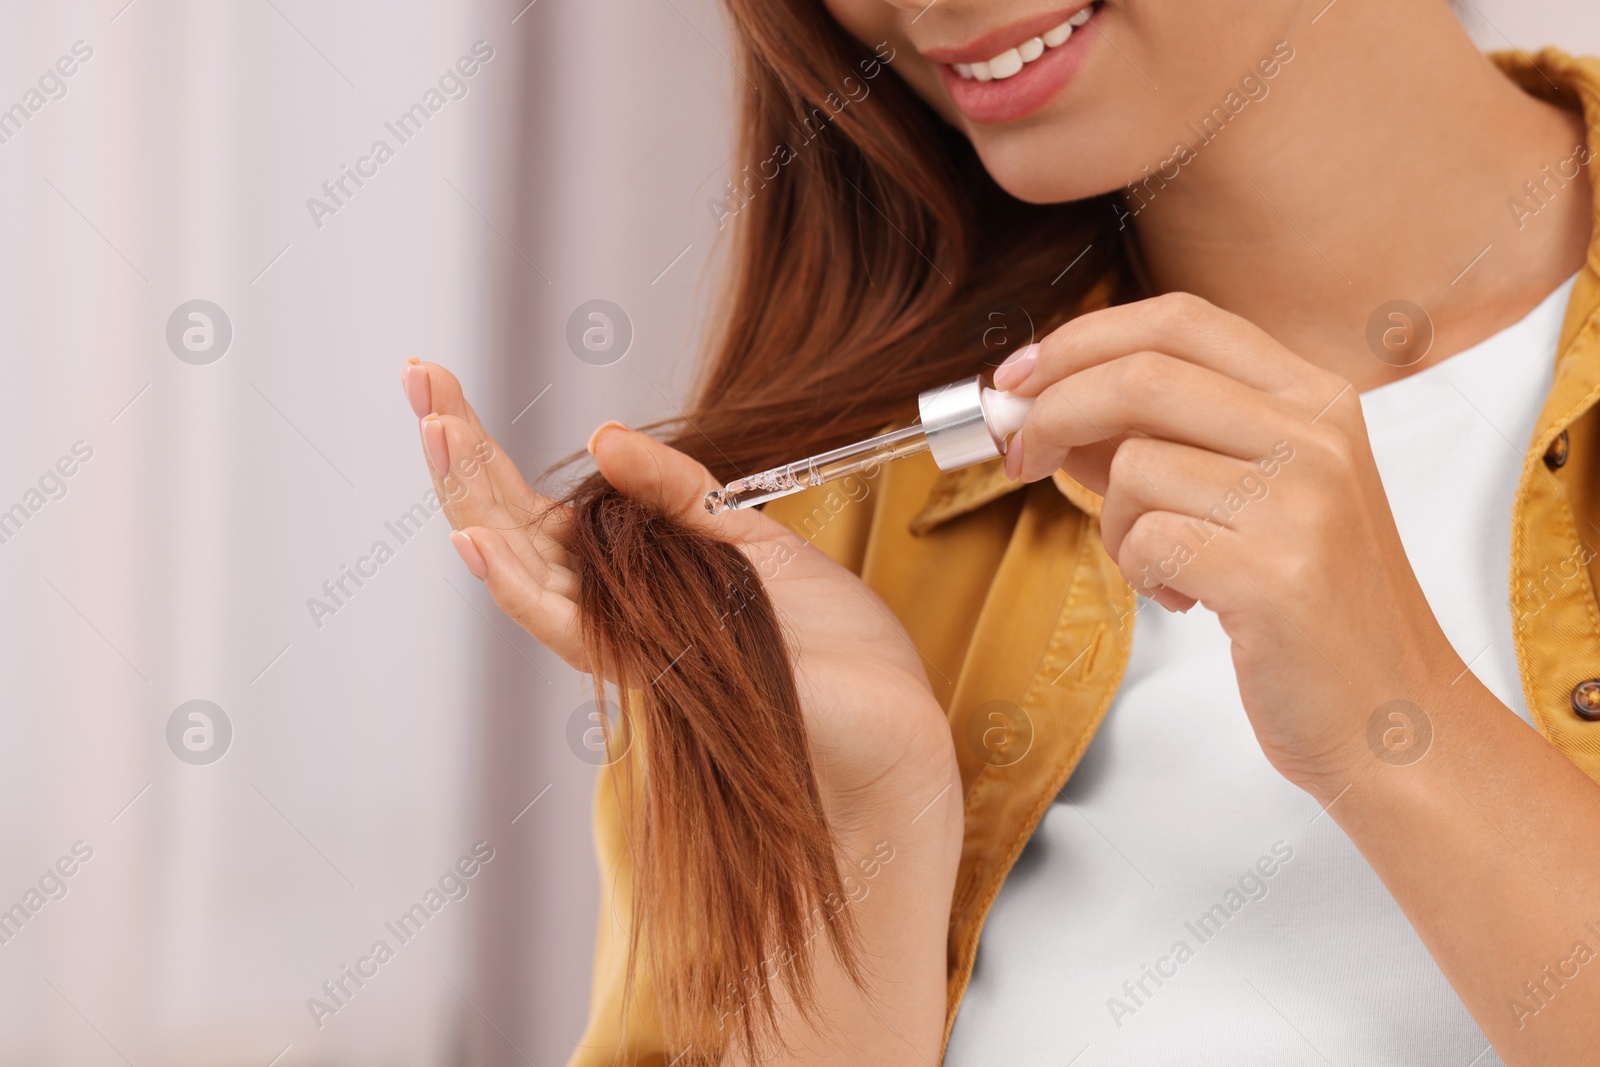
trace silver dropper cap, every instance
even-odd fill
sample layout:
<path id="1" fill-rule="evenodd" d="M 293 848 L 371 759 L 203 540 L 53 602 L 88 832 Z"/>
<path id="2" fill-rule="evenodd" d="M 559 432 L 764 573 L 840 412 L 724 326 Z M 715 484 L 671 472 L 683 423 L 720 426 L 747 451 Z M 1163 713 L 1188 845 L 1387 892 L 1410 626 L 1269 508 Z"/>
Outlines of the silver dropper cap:
<path id="1" fill-rule="evenodd" d="M 943 471 L 950 471 L 1002 456 L 1005 451 L 1006 439 L 1018 429 L 1032 402 L 985 387 L 981 377 L 976 376 L 926 390 L 918 398 L 921 427 L 936 465 Z"/>

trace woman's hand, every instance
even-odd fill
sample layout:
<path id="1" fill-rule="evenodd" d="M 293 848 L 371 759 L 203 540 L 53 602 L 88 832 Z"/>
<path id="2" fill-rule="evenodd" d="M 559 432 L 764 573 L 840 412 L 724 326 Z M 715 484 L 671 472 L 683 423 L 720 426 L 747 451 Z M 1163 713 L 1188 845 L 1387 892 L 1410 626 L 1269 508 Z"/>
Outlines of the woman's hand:
<path id="1" fill-rule="evenodd" d="M 703 465 L 644 434 L 607 422 L 588 444 L 602 475 L 625 496 L 657 505 L 675 520 L 738 547 L 747 557 L 786 627 L 818 787 L 843 855 L 852 861 L 892 855 L 863 898 L 851 905 L 874 977 L 890 979 L 869 1000 L 828 960 L 819 960 L 820 1018 L 829 1019 L 828 1035 L 813 1034 L 792 1021 L 791 1046 L 815 1049 L 823 1062 L 840 1052 L 834 1041 L 886 1063 L 937 1057 L 945 1020 L 944 945 L 962 830 L 959 776 L 948 722 L 929 685 L 918 653 L 888 607 L 864 582 L 759 510 L 706 513 L 704 493 L 720 487 Z M 406 394 L 420 420 L 423 453 L 464 562 L 508 615 L 577 670 L 587 670 L 577 612 L 578 581 L 565 546 L 573 524 L 569 511 L 530 489 L 507 456 L 487 434 L 451 374 L 437 365 L 412 362 L 402 372 Z M 928 805 L 945 792 L 943 805 Z"/>
<path id="2" fill-rule="evenodd" d="M 914 647 L 889 609 L 864 582 L 759 510 L 729 511 L 713 517 L 702 506 L 705 492 L 721 487 L 701 464 L 646 435 L 609 422 L 598 429 L 589 446 L 600 472 L 624 495 L 658 505 L 679 522 L 737 546 L 745 553 L 796 641 L 795 670 L 825 795 L 843 799 L 872 789 L 874 783 L 908 761 L 924 764 L 933 795 L 947 783 L 941 772 L 955 766 L 949 729 Z M 564 543 L 572 521 L 569 512 L 527 486 L 513 463 L 485 431 L 452 374 L 435 364 L 407 364 L 405 385 L 414 410 L 422 411 L 420 430 L 424 456 L 454 533 L 451 538 L 469 569 L 482 580 L 501 609 L 575 669 L 587 670 L 578 627 L 577 584 Z M 740 610 L 739 599 L 729 598 L 728 611 Z"/>
<path id="3" fill-rule="evenodd" d="M 481 580 L 493 569 L 490 593 L 503 611 L 576 670 L 587 670 L 576 605 L 577 583 L 565 545 L 571 514 L 528 487 L 515 465 L 489 436 L 463 395 L 458 380 L 444 368 L 412 358 L 402 369 L 402 382 L 409 404 L 418 417 L 423 457 L 446 516 L 454 530 L 450 539 L 470 571 Z"/>
<path id="4" fill-rule="evenodd" d="M 1038 399 L 1006 456 L 1007 473 L 1031 482 L 1060 469 L 1105 499 L 1101 525 L 1105 547 L 1135 590 L 1178 612 L 1199 601 L 1217 614 L 1233 644 L 1233 658 L 1244 704 L 1265 754 L 1287 778 L 1309 788 L 1322 779 L 1343 786 L 1354 763 L 1366 756 L 1366 722 L 1378 705 L 1397 698 L 1422 703 L 1464 670 L 1431 612 L 1405 555 L 1371 454 L 1357 394 L 1349 384 L 1301 359 L 1250 323 L 1187 294 L 1173 294 L 1084 315 L 1057 330 L 995 374 L 996 386 Z"/>
<path id="5" fill-rule="evenodd" d="M 1568 982 L 1553 1005 L 1529 993 L 1591 928 L 1600 891 L 1593 827 L 1600 823 L 1600 788 L 1469 674 L 1437 624 L 1403 551 L 1369 447 L 1357 395 L 1350 385 L 1296 357 L 1257 328 L 1190 295 L 1171 295 L 1084 315 L 996 373 L 996 385 L 1038 399 L 1006 458 L 1009 473 L 1033 481 L 1060 468 L 1105 499 L 1101 528 L 1107 549 L 1137 590 L 1180 612 L 1197 600 L 1216 612 L 1229 635 L 1243 703 L 1265 754 L 1284 775 L 1314 794 L 1371 863 L 1495 1048 L 1510 1064 L 1593 1063 L 1600 1043 L 1600 982 Z M 1367 749 L 1366 726 L 1379 706 L 1397 698 L 1416 704 L 1433 723 L 1431 746 L 1395 765 Z"/>

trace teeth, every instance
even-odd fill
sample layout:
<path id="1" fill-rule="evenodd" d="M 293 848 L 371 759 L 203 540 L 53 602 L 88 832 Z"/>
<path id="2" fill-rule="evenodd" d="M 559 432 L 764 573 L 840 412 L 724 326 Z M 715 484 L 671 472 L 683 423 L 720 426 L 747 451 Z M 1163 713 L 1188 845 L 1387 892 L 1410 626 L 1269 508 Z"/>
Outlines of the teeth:
<path id="1" fill-rule="evenodd" d="M 1024 65 L 1040 58 L 1047 49 L 1058 47 L 1070 39 L 1076 27 L 1084 25 L 1093 15 L 1094 5 L 1089 5 L 1081 9 L 1067 20 L 1039 36 L 1031 39 L 984 62 L 954 64 L 955 71 L 962 78 L 985 82 L 1010 78 L 1022 70 Z"/>
<path id="2" fill-rule="evenodd" d="M 988 63 L 991 73 L 996 80 L 1006 79 L 1021 71 L 1024 63 L 1018 49 L 1012 48 L 991 59 Z"/>

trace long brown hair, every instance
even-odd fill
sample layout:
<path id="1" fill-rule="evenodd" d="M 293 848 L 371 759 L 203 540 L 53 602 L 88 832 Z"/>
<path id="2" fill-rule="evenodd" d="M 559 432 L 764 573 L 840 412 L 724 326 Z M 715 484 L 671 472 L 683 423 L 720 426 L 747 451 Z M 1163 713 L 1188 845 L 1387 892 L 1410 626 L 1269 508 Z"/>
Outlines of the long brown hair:
<path id="1" fill-rule="evenodd" d="M 732 181 L 716 209 L 732 233 L 715 338 L 686 417 L 654 428 L 725 480 L 873 433 L 910 412 L 919 390 L 965 376 L 1070 317 L 1093 283 L 1117 272 L 1123 256 L 1115 215 L 1107 200 L 1033 206 L 1007 195 L 985 172 L 972 149 L 894 74 L 892 48 L 867 48 L 844 33 L 817 0 L 724 0 L 736 47 L 741 125 Z M 620 764 L 633 867 L 633 920 L 627 988 L 644 969 L 654 1010 L 672 1044 L 708 1061 L 736 1041 L 753 1060 L 776 1034 L 778 991 L 807 1015 L 814 1006 L 811 948 L 826 943 L 854 981 L 864 982 L 848 908 L 814 929 L 824 901 L 843 897 L 840 861 L 814 779 L 797 689 L 778 616 L 743 555 L 620 495 L 595 474 L 565 497 L 576 509 L 571 550 L 581 586 L 579 607 L 598 691 L 608 678 L 621 687 L 630 748 Z M 741 609 L 727 611 L 731 588 Z"/>

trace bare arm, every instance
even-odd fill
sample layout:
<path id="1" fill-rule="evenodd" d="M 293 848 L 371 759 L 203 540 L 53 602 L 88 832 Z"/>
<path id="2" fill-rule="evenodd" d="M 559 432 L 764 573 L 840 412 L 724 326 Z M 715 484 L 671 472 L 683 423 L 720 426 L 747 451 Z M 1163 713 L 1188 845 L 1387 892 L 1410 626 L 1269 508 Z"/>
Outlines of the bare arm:
<path id="1" fill-rule="evenodd" d="M 1314 789 L 1384 882 L 1487 1037 L 1508 1064 L 1574 1064 L 1600 1061 L 1600 787 L 1468 675 L 1454 686 L 1444 683 L 1428 704 L 1434 734 L 1430 749 L 1417 762 L 1398 766 L 1379 759 L 1359 760 L 1347 782 L 1330 775 Z"/>

